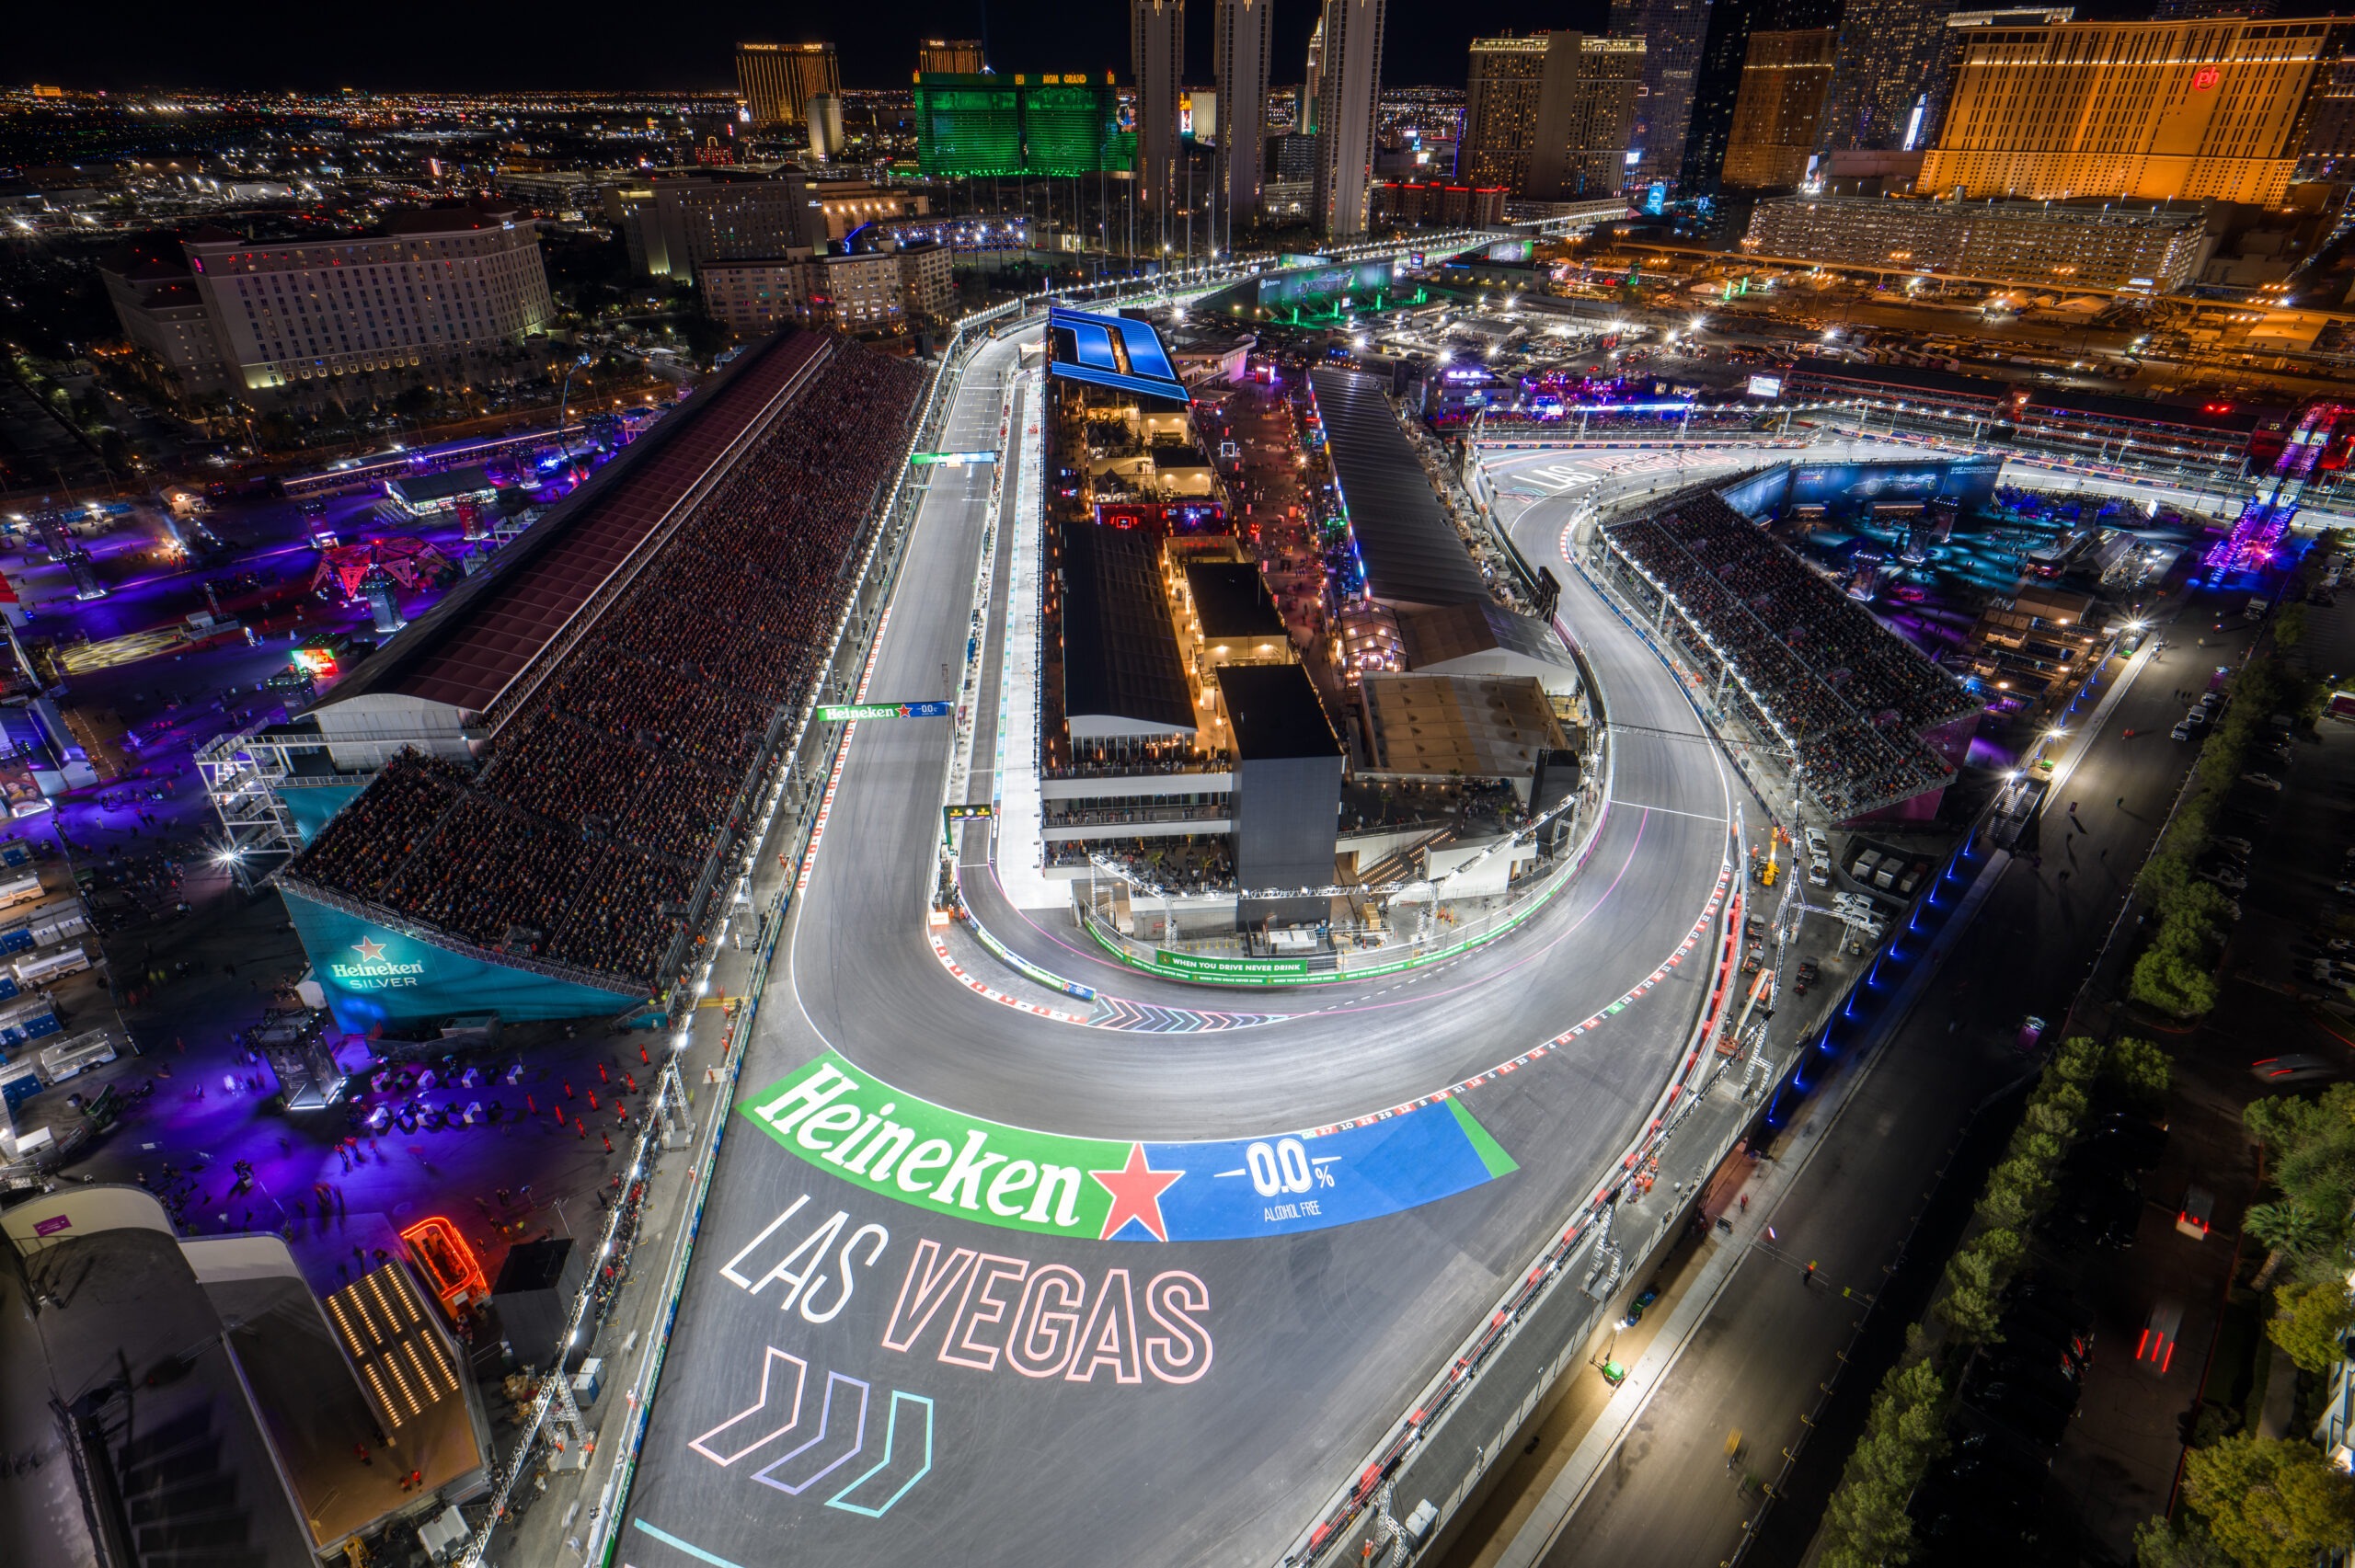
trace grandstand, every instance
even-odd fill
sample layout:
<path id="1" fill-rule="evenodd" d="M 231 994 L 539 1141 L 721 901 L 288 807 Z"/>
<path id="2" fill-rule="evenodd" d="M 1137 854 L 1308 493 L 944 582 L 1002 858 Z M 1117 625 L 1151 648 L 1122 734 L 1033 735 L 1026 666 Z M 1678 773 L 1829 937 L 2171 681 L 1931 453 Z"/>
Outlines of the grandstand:
<path id="1" fill-rule="evenodd" d="M 1665 603 L 1677 616 L 1671 631 L 1723 703 L 1739 693 L 1759 731 L 1775 735 L 1797 759 L 1804 789 L 1831 820 L 1849 820 L 1874 814 L 1931 816 L 1975 725 L 1980 707 L 1961 685 L 1755 524 L 1719 493 L 1754 479 L 1749 475 L 1679 492 L 1637 516 L 1603 528 L 1604 561 L 1620 587 L 1650 609 Z"/>
<path id="2" fill-rule="evenodd" d="M 879 498 L 899 462 L 925 372 L 917 365 L 818 334 L 793 333 L 759 344 L 638 445 L 345 682 L 322 709 L 322 729 L 357 739 L 371 728 L 423 738 L 389 758 L 376 779 L 317 833 L 281 880 L 322 986 L 346 1026 L 496 1010 L 511 1019 L 608 1013 L 663 992 L 687 971 L 707 902 L 798 726 L 850 598 Z"/>

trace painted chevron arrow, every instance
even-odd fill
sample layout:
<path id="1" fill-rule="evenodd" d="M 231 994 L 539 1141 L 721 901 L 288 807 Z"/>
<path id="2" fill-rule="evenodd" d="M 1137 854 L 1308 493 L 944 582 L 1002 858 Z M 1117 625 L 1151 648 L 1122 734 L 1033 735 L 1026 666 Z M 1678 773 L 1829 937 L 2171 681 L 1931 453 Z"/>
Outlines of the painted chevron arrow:
<path id="1" fill-rule="evenodd" d="M 870 1384 L 839 1372 L 830 1371 L 817 1430 L 812 1436 L 752 1475 L 753 1480 L 796 1496 L 856 1457 L 863 1448 Z"/>

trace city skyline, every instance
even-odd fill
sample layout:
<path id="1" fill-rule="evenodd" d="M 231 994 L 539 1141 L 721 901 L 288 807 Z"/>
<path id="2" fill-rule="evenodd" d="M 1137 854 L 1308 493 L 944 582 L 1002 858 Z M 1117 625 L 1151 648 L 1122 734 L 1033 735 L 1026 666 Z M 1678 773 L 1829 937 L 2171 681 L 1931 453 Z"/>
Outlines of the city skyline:
<path id="1" fill-rule="evenodd" d="M 12 29 L 12 77 L 80 89 L 324 90 L 488 92 L 534 89 L 727 90 L 734 86 L 733 51 L 740 41 L 833 41 L 838 48 L 844 87 L 856 90 L 908 86 L 919 38 L 985 38 L 989 63 L 999 69 L 1116 69 L 1125 79 L 1131 61 L 1128 6 L 1063 8 L 1040 5 L 985 7 L 976 0 L 932 0 L 884 13 L 787 14 L 753 5 L 700 8 L 649 34 L 592 24 L 553 34 L 543 16 L 427 2 L 408 11 L 412 28 L 373 34 L 349 50 L 323 49 L 315 23 L 288 7 L 262 6 L 257 23 L 232 40 L 166 6 L 134 6 L 129 17 L 52 13 L 25 17 Z M 1603 32 L 1608 0 L 1505 0 L 1478 13 L 1407 6 L 1389 20 L 1384 85 L 1457 82 L 1473 36 L 1552 28 Z M 1280 0 L 1273 19 L 1275 80 L 1295 76 L 1321 7 L 1313 0 Z M 1212 6 L 1199 6 L 1188 21 L 1185 79 L 1208 85 L 1214 72 Z M 469 40 L 466 51 L 451 50 L 453 36 Z"/>

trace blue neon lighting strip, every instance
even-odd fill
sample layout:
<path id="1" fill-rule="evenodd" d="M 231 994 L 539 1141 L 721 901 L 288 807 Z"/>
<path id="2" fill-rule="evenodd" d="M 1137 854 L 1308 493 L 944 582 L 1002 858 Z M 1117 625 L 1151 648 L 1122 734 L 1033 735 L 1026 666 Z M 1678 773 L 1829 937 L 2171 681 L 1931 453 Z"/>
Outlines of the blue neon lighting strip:
<path id="1" fill-rule="evenodd" d="M 1165 400 L 1190 404 L 1190 395 L 1182 383 L 1154 382 L 1064 361 L 1051 361 L 1049 368 L 1053 375 Z"/>

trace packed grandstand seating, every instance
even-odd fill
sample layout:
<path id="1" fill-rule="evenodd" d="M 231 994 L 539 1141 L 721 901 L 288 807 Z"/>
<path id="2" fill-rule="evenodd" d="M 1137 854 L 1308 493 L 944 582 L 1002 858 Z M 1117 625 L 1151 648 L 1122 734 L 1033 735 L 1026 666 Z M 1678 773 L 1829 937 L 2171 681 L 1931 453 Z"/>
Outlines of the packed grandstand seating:
<path id="1" fill-rule="evenodd" d="M 1794 740 L 1811 790 L 1837 816 L 1850 816 L 1936 787 L 1953 777 L 1949 763 L 1922 738 L 1923 732 L 1970 714 L 1975 705 L 1957 681 L 1713 492 L 1681 495 L 1658 512 L 1608 528 L 1610 542 L 1672 595 L 1685 615 L 1730 662 L 1768 715 Z"/>
<path id="2" fill-rule="evenodd" d="M 844 343 L 821 371 L 497 737 L 493 760 L 473 778 L 454 764 L 411 755 L 395 759 L 360 798 L 334 818 L 293 868 L 296 878 L 385 907 L 477 945 L 659 985 L 684 903 L 746 793 L 769 726 L 799 711 L 846 602 L 872 509 L 899 456 L 924 372 L 913 363 Z"/>

